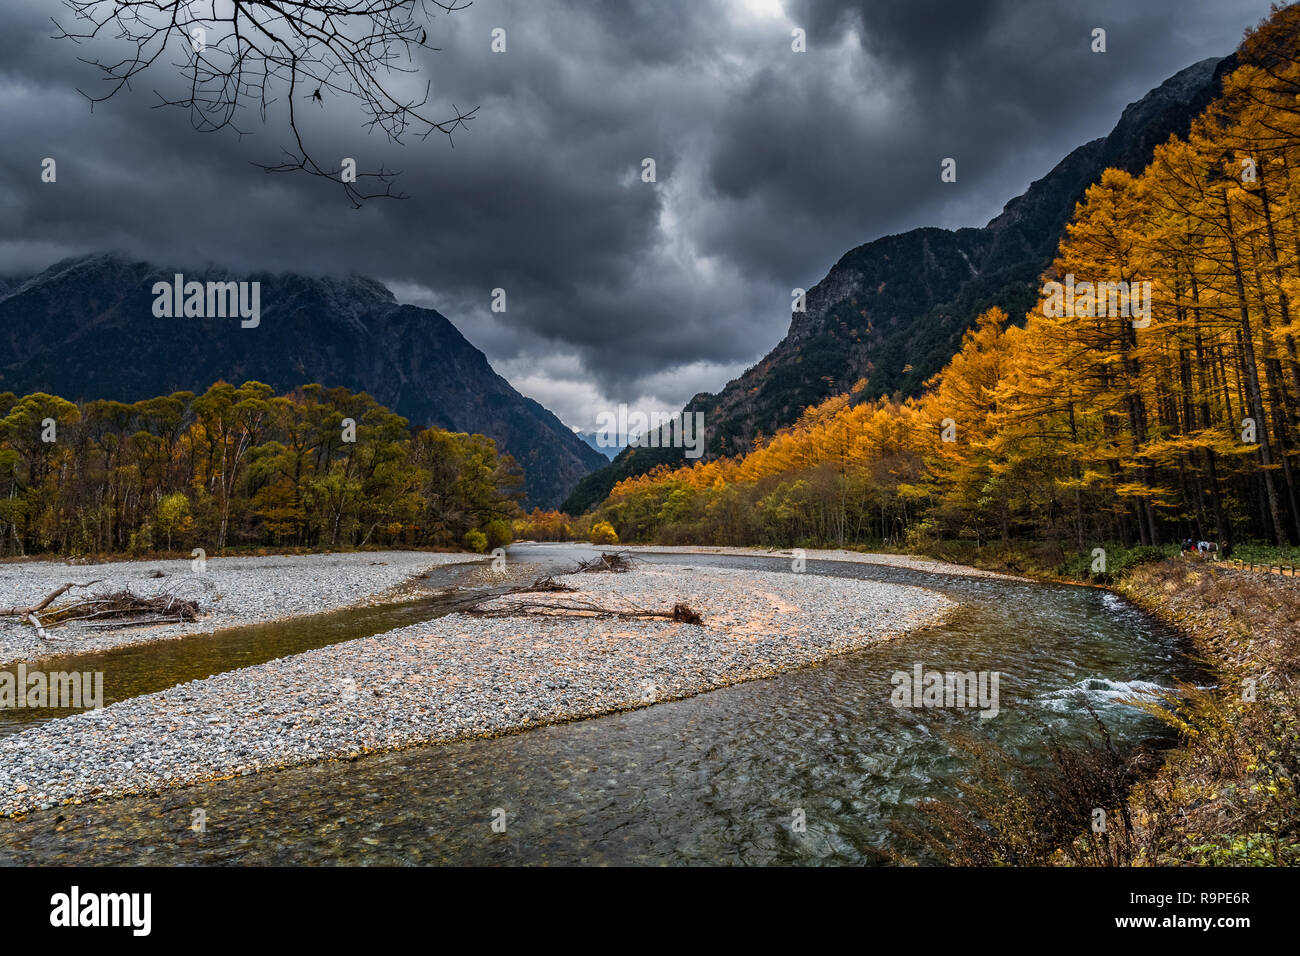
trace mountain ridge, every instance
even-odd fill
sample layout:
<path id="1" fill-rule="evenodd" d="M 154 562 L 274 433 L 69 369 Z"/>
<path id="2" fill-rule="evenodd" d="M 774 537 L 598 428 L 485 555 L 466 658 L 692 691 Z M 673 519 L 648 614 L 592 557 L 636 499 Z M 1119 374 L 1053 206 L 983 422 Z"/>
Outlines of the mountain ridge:
<path id="1" fill-rule="evenodd" d="M 743 454 L 759 439 L 793 423 L 805 408 L 868 380 L 859 398 L 916 395 L 958 349 L 962 336 L 980 312 L 996 304 L 1012 316 L 1021 317 L 1036 301 L 1039 276 L 1050 264 L 1063 231 L 1084 191 L 1110 166 L 1138 173 L 1149 161 L 1154 147 L 1172 135 L 1183 135 L 1219 89 L 1221 77 L 1235 65 L 1235 56 L 1204 59 L 1179 71 L 1126 107 L 1109 134 L 1079 145 L 981 227 L 923 227 L 880 237 L 846 251 L 806 296 L 806 312 L 792 314 L 788 333 L 761 359 L 717 393 L 698 393 L 683 410 L 706 414 L 706 458 Z M 628 448 L 609 465 L 581 479 L 562 507 L 573 514 L 586 511 L 604 499 L 617 481 L 647 472 L 660 464 L 681 464 L 680 448 Z"/>
<path id="2" fill-rule="evenodd" d="M 583 475 L 606 461 L 541 404 L 518 393 L 444 315 L 434 310 L 399 303 L 386 285 L 362 275 L 341 278 L 259 272 L 240 275 L 216 267 L 198 270 L 163 267 L 115 253 L 98 253 L 64 259 L 37 273 L 0 283 L 0 354 L 14 357 L 0 366 L 0 389 L 22 394 L 41 390 L 75 400 L 102 398 L 131 401 L 178 391 L 203 391 L 215 381 L 261 380 L 282 393 L 310 382 L 364 391 L 417 426 L 481 433 L 494 439 L 523 469 L 528 503 L 553 507 Z M 257 328 L 241 328 L 239 318 L 166 318 L 153 315 L 153 282 L 171 282 L 175 273 L 206 281 L 260 281 L 262 314 Z"/>

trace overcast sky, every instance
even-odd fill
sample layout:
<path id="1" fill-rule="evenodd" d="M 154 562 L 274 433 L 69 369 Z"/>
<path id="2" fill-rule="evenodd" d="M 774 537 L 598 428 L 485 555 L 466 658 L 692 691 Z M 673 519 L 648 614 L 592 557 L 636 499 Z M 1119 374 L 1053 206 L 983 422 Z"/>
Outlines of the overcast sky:
<path id="1" fill-rule="evenodd" d="M 0 48 L 0 273 L 32 272 L 68 255 L 113 249 L 155 261 L 374 275 L 404 300 L 443 311 L 513 384 L 574 426 L 591 429 L 599 412 L 617 401 L 670 410 L 699 390 L 715 391 L 774 346 L 789 326 L 791 288 L 814 285 L 846 250 L 869 240 L 922 225 L 981 226 L 1077 145 L 1109 132 L 1126 105 L 1193 61 L 1227 54 L 1268 11 L 1268 0 L 584 0 L 476 0 L 468 9 L 428 20 L 430 51 L 416 62 L 439 103 L 479 108 L 468 132 L 398 147 L 365 130 L 358 105 L 340 98 L 301 111 L 310 150 L 401 170 L 402 201 L 377 200 L 353 210 L 337 185 L 301 175 L 267 175 L 249 161 L 275 161 L 286 132 L 276 116 L 241 118 L 244 135 L 193 132 L 184 111 L 157 107 L 153 88 L 173 82 L 167 60 L 92 113 L 77 89 L 96 89 L 96 71 L 78 59 L 102 53 L 98 46 L 52 39 L 51 15 L 70 23 L 60 0 L 5 0 Z M 58 159 L 58 183 L 40 183 L 41 158 Z M 940 161 L 957 158 L 958 183 L 940 183 Z M 1094 26 L 1107 29 L 1107 53 L 1089 51 Z M 507 290 L 507 313 L 490 312 L 492 289 Z M 640 181 L 645 157 L 657 161 L 657 183 Z M 491 52 L 492 30 L 505 29 L 506 53 Z M 807 52 L 791 51 L 793 29 L 806 30 Z"/>

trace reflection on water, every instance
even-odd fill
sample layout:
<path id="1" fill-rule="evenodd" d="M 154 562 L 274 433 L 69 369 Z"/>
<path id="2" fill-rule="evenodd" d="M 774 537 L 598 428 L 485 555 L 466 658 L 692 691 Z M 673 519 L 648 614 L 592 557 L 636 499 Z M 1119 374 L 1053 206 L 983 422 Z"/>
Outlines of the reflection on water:
<path id="1" fill-rule="evenodd" d="M 0 863 L 369 864 L 609 863 L 876 863 L 887 846 L 910 850 L 889 826 L 921 798 L 953 795 L 953 783 L 969 772 L 970 760 L 946 741 L 952 731 L 976 732 L 1032 760 L 1043 756 L 1044 729 L 1075 737 L 1092 726 L 1084 703 L 1096 707 L 1118 739 L 1128 743 L 1166 739 L 1157 722 L 1121 702 L 1117 686 L 1167 686 L 1176 678 L 1195 679 L 1170 632 L 1103 591 L 939 576 L 904 570 L 809 562 L 808 571 L 929 585 L 969 605 L 942 625 L 814 667 L 651 708 L 494 739 L 433 746 L 207 784 L 165 794 L 38 812 L 21 821 L 0 821 Z M 898 710 L 889 705 L 890 675 L 920 662 L 926 669 L 1002 672 L 1000 715 L 982 721 L 974 710 Z M 672 555 L 646 560 L 777 569 L 780 563 L 764 559 Z M 513 549 L 530 560 L 560 566 L 578 550 L 536 546 Z M 190 831 L 195 808 L 206 811 L 206 833 Z M 791 832 L 796 807 L 808 817 L 806 833 Z M 491 829 L 496 809 L 505 810 L 505 833 Z"/>

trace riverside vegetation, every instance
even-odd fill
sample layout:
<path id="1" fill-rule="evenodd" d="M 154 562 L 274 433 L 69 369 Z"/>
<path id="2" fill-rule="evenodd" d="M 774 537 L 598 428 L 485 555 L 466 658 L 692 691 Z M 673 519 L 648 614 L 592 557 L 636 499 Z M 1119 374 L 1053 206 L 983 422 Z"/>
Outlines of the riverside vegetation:
<path id="1" fill-rule="evenodd" d="M 235 385 L 219 382 L 200 395 L 185 391 L 132 403 L 102 400 L 74 403 L 53 395 L 0 393 L 0 556 L 169 552 L 259 547 L 272 549 L 461 546 L 481 552 L 510 542 L 510 521 L 519 511 L 521 476 L 513 458 L 499 453 L 492 439 L 434 428 L 416 429 L 365 394 L 311 384 L 281 396 L 259 381 Z"/>
<path id="2" fill-rule="evenodd" d="M 975 756 L 980 773 L 962 787 L 962 799 L 924 805 L 927 824 L 909 833 L 941 858 L 956 865 L 1284 866 L 1300 864 L 1300 718 L 1300 646 L 1300 590 L 1288 578 L 1249 575 L 1193 560 L 1142 565 L 1127 576 L 1118 589 L 1132 600 L 1185 632 L 1214 677 L 1213 686 L 1182 684 L 1162 701 L 1136 703 L 1178 730 L 1180 745 L 1161 756 L 1145 750 L 1124 752 L 1114 746 L 1103 725 L 1094 744 L 1081 747 L 1052 742 L 1049 767 L 1032 770 L 979 739 L 962 742 Z"/>
<path id="3" fill-rule="evenodd" d="M 1095 306 L 1062 316 L 1048 295 L 1018 323 L 998 308 L 986 310 L 920 399 L 864 399 L 868 383 L 809 408 L 792 424 L 742 456 L 656 470 L 618 483 L 596 512 L 626 542 L 780 545 L 882 541 L 920 551 L 937 540 L 962 539 L 979 545 L 1041 542 L 1062 556 L 1107 545 L 1158 547 L 1183 537 L 1294 548 L 1300 541 L 1300 314 L 1300 108 L 1300 6 L 1284 8 L 1247 37 L 1222 91 L 1183 139 L 1169 138 L 1140 175 L 1107 169 L 1077 208 L 1043 286 L 1072 276 L 1098 283 L 1150 282 L 1150 322 Z"/>

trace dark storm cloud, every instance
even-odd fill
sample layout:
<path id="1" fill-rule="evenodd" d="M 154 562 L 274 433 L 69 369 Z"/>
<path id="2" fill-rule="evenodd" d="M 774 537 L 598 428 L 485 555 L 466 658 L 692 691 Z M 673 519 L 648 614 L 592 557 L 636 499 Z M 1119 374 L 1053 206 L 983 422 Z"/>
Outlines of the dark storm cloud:
<path id="1" fill-rule="evenodd" d="M 75 90 L 98 86 L 94 70 L 76 59 L 93 51 L 51 38 L 50 16 L 65 14 L 57 0 L 20 0 L 7 6 L 0 45 L 0 270 L 28 272 L 70 253 L 116 248 L 157 261 L 376 275 L 406 300 L 440 308 L 518 388 L 586 428 L 604 402 L 656 400 L 669 408 L 700 389 L 715 390 L 779 340 L 789 321 L 790 289 L 811 286 L 851 246 L 919 225 L 981 225 L 1073 148 L 1110 130 L 1124 106 L 1187 64 L 1234 49 L 1243 30 L 1267 13 L 1267 0 L 1020 2 L 908 0 L 677 0 L 589 2 L 479 0 L 468 10 L 429 21 L 430 42 L 442 49 L 420 61 L 421 75 L 404 81 L 414 94 L 430 79 L 440 112 L 477 105 L 478 116 L 452 147 L 434 138 L 397 147 L 364 130 L 354 104 L 335 98 L 301 112 L 309 145 L 318 156 L 398 169 L 407 200 L 349 208 L 337 188 L 312 178 L 264 174 L 250 163 L 275 160 L 282 140 L 282 102 L 272 107 L 269 126 L 245 116 L 246 136 L 194 133 L 182 111 L 154 108 L 153 88 L 178 82 L 166 62 L 124 94 L 90 111 Z M 39 162 L 46 155 L 59 160 L 58 184 L 39 183 Z M 1090 31 L 1107 28 L 1109 53 L 1089 53 Z M 957 158 L 958 184 L 940 184 L 939 162 Z M 507 289 L 509 312 L 490 313 L 491 292 Z M 644 157 L 657 160 L 658 183 L 639 181 Z M 505 55 L 488 49 L 494 27 L 508 31 Z M 807 30 L 808 53 L 791 52 L 791 29 Z"/>

